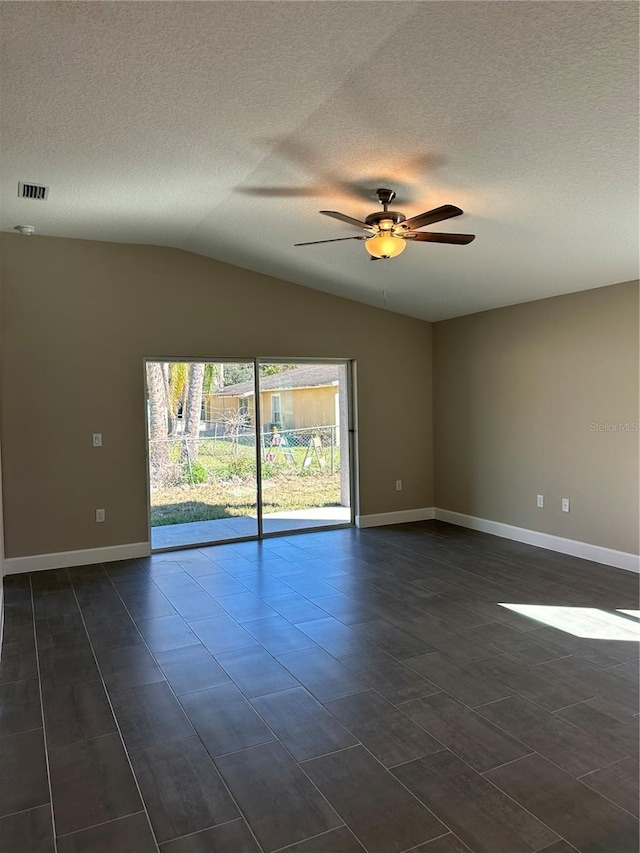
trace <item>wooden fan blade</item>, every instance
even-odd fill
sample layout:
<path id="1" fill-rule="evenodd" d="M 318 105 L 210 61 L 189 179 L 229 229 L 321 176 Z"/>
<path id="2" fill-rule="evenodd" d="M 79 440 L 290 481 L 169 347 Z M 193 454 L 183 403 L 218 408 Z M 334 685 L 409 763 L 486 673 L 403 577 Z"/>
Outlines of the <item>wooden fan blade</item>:
<path id="1" fill-rule="evenodd" d="M 464 234 L 429 232 L 409 232 L 405 237 L 411 241 L 426 242 L 432 242 L 452 244 L 465 245 L 470 243 L 475 239 L 475 235 Z"/>
<path id="2" fill-rule="evenodd" d="M 464 212 L 461 209 L 452 205 L 445 205 L 412 217 L 402 223 L 402 224 L 410 229 L 415 229 L 460 215 Z"/>
<path id="3" fill-rule="evenodd" d="M 334 242 L 354 240 L 364 240 L 369 238 L 362 236 L 358 236 L 342 238 L 336 238 L 325 240 L 306 242 L 295 244 L 293 246 L 303 246 Z"/>
<path id="4" fill-rule="evenodd" d="M 323 210 L 318 212 L 322 214 L 346 223 L 353 226 L 366 229 L 368 227 L 366 223 L 358 220 L 336 211 L 331 211 Z"/>

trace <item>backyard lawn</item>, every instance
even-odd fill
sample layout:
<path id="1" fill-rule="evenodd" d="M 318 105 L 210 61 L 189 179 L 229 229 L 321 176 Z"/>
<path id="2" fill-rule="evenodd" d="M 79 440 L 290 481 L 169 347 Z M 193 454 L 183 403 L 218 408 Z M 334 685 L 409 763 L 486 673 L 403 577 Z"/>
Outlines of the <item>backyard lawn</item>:
<path id="1" fill-rule="evenodd" d="M 197 461 L 181 460 L 182 441 L 172 442 L 168 449 L 169 460 L 163 484 L 151 484 L 151 523 L 153 527 L 181 523 L 251 515 L 256 513 L 255 449 L 250 445 L 210 439 L 200 439 Z M 281 448 L 265 447 L 263 451 L 262 484 L 264 513 L 340 505 L 339 449 L 323 447 L 318 450 L 292 446 Z"/>

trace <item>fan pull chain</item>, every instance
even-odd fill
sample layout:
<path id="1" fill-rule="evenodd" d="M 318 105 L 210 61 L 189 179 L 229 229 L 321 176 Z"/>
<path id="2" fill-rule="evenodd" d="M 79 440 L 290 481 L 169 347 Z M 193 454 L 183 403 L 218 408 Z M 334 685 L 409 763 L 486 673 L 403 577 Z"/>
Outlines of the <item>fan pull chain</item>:
<path id="1" fill-rule="evenodd" d="M 384 287 L 382 292 L 383 296 L 383 304 L 386 309 L 387 306 L 387 296 L 386 287 Z M 383 258 L 382 269 L 382 275 L 385 279 L 387 275 L 386 262 Z"/>

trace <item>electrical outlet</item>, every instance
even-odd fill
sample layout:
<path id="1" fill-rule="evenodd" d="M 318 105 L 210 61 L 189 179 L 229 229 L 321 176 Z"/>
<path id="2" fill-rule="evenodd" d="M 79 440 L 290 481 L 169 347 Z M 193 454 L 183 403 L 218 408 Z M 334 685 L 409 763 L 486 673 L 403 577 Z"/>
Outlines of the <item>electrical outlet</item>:
<path id="1" fill-rule="evenodd" d="M 105 509 L 96 509 L 95 514 L 96 518 L 96 522 L 99 523 L 105 522 L 106 518 L 106 514 Z"/>
<path id="2" fill-rule="evenodd" d="M 94 433 L 92 436 L 92 446 L 95 447 L 101 447 L 102 445 L 102 434 L 100 433 Z"/>
<path id="3" fill-rule="evenodd" d="M 537 507 L 539 508 L 543 508 L 544 506 L 544 495 L 537 494 Z"/>
<path id="4" fill-rule="evenodd" d="M 402 481 L 403 480 L 396 480 L 396 491 L 402 491 L 403 486 Z"/>
<path id="5" fill-rule="evenodd" d="M 567 513 L 570 512 L 570 500 L 567 498 L 562 498 L 561 505 L 562 511 Z"/>

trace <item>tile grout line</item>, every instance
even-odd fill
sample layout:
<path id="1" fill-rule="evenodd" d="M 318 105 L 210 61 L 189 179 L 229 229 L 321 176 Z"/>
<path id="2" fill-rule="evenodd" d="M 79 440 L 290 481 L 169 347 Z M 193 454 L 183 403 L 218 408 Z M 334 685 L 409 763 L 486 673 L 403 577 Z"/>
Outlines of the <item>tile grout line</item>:
<path id="1" fill-rule="evenodd" d="M 56 838 L 60 839 L 75 835 L 79 835 L 80 833 L 123 820 L 136 815 L 144 814 L 144 810 L 139 810 L 134 812 L 104 821 L 66 833 L 61 834 Z"/>
<path id="2" fill-rule="evenodd" d="M 526 748 L 532 749 L 524 740 L 510 732 L 502 726 L 490 720 L 481 713 L 478 712 L 477 709 L 490 705 L 505 701 L 515 696 L 521 696 L 517 693 L 512 694 L 512 696 L 504 697 L 500 699 L 489 702 L 476 706 L 470 706 L 457 699 L 445 690 L 441 690 L 440 692 L 451 698 L 455 701 L 460 702 L 470 713 L 475 714 L 485 722 L 499 730 L 503 735 L 520 743 Z M 484 771 L 474 771 L 481 774 L 498 768 L 534 754 L 537 751 L 533 750 L 531 752 L 505 763 Z M 441 743 L 430 730 L 421 725 L 420 723 L 414 720 L 414 722 L 435 740 Z M 443 748 L 451 752 L 466 763 L 468 764 L 468 762 L 451 748 L 443 744 Z M 397 706 L 400 711 L 403 705 L 409 704 L 406 702 L 401 705 Z M 537 706 L 548 713 L 554 713 L 548 711 L 541 706 Z M 403 712 L 408 719 L 412 720 L 413 719 Z M 537 703 L 533 702 L 531 703 L 537 705 Z M 406 764 L 410 762 L 402 762 Z M 423 698 L 429 698 L 428 696 Z M 408 701 L 414 701 L 413 699 Z M 399 764 L 394 766 L 400 766 Z"/>
<path id="3" fill-rule="evenodd" d="M 48 786 L 50 798 L 51 823 L 53 838 L 53 847 L 54 853 L 58 850 L 51 778 L 49 758 L 49 751 L 47 738 L 42 689 L 42 682 L 40 666 L 40 660 L 36 629 L 34 592 L 32 578 L 30 574 L 29 582 L 31 597 L 32 617 L 38 684 L 41 716 L 42 722 L 43 743 Z"/>
<path id="4" fill-rule="evenodd" d="M 542 848 L 538 848 L 536 851 L 532 851 L 532 853 L 548 853 L 548 851 L 553 851 L 553 848 L 560 842 L 552 842 L 551 844 L 546 846 Z M 560 841 L 564 841 L 567 845 L 571 851 L 575 851 L 575 853 L 580 853 L 580 851 L 565 839 L 559 837 Z"/>
<path id="5" fill-rule="evenodd" d="M 293 847 L 307 842 L 325 836 L 342 828 L 346 828 L 356 841 L 366 853 L 368 852 L 364 846 L 347 825 L 343 823 L 342 827 L 335 827 L 317 834 L 308 837 L 299 841 L 295 841 L 290 844 L 269 852 L 272 853 L 285 853 Z"/>
<path id="6" fill-rule="evenodd" d="M 485 771 L 480 775 L 490 784 L 501 793 L 530 815 L 542 825 L 546 827 L 549 831 L 558 836 L 559 839 L 564 841 L 572 846 L 568 840 L 557 831 L 552 828 L 536 815 L 527 808 L 512 797 L 498 785 L 484 775 L 493 771 Z M 538 753 L 535 752 L 509 763 L 512 764 L 530 757 L 532 755 L 537 755 L 544 760 L 546 759 Z M 545 848 L 541 848 L 539 853 L 543 853 Z M 552 846 L 554 842 L 546 847 Z"/>
<path id="7" fill-rule="evenodd" d="M 116 728 L 128 764 L 144 811 L 151 834 L 153 840 L 159 853 L 159 844 L 157 840 L 137 778 L 133 768 L 130 756 L 125 744 L 117 717 L 98 662 L 93 643 L 89 634 L 74 584 L 67 569 L 67 574 L 76 602 L 95 664 Z M 101 564 L 105 575 L 108 577 L 103 564 Z"/>
<path id="8" fill-rule="evenodd" d="M 327 805 L 331 811 L 332 811 L 343 821 L 343 825 L 346 826 L 346 824 L 337 811 L 333 807 L 324 794 L 319 788 L 314 781 L 305 772 L 302 766 L 302 762 L 298 761 L 288 748 L 280 739 L 276 734 L 267 721 L 249 699 L 240 691 L 243 697 L 249 704 L 253 709 L 259 718 L 268 729 L 274 736 L 274 740 L 265 742 L 268 744 L 271 743 L 278 743 L 300 769 L 308 780 L 318 793 Z M 241 808 L 234 798 L 239 811 L 252 833 L 253 834 L 253 830 L 249 824 L 249 822 Z M 324 708 L 324 707 L 314 695 L 309 691 L 298 681 L 299 687 L 300 687 L 307 692 Z M 245 747 L 244 749 L 236 750 L 232 753 L 227 753 L 227 755 L 232 754 L 236 754 L 245 750 L 255 748 L 253 747 Z M 216 769 L 223 781 L 226 787 L 226 782 L 216 766 Z M 293 844 L 297 844 L 308 839 L 302 839 L 291 843 Z M 277 659 L 269 652 L 265 649 L 266 652 L 278 663 Z M 215 761 L 213 757 L 211 757 L 214 764 L 215 766 Z M 215 656 L 210 652 L 209 652 L 215 660 Z M 347 747 L 343 749 L 349 749 L 354 747 Z M 359 743 L 354 745 L 361 745 Z M 255 746 L 262 746 L 259 744 Z M 340 827 L 334 827 L 335 829 Z M 281 691 L 275 691 L 278 692 L 283 692 Z M 263 694 L 266 695 L 271 695 L 269 694 Z M 256 698 L 261 698 L 259 697 L 253 697 Z M 343 750 L 337 750 L 340 751 L 345 751 Z M 217 756 L 220 757 L 225 757 L 223 756 Z M 206 749 L 206 745 L 204 748 Z M 290 847 L 291 845 L 287 845 Z M 236 689 L 240 690 L 239 688 Z"/>
<path id="9" fill-rule="evenodd" d="M 575 777 L 580 781 L 586 777 L 610 768 L 618 764 L 631 758 L 635 758 L 635 756 L 629 754 L 610 763 L 603 766 L 587 772 Z"/>
<path id="10" fill-rule="evenodd" d="M 399 784 L 443 826 L 449 831 L 443 835 L 450 834 L 462 843 L 462 841 L 456 834 L 452 828 L 434 811 L 424 802 L 400 779 L 389 769 L 385 767 L 379 759 L 364 745 L 363 747 L 380 766 L 389 773 L 394 780 Z M 436 838 L 421 842 L 418 846 L 429 843 Z M 446 747 L 437 752 L 448 751 Z M 413 759 L 414 761 L 421 759 Z"/>
<path id="11" fill-rule="evenodd" d="M 195 732 L 190 737 L 196 736 L 210 759 L 213 767 L 239 814 L 246 824 L 260 851 L 264 851 L 248 821 L 222 775 L 218 769 L 212 756 L 210 755 L 198 733 L 185 711 L 183 706 L 169 681 L 165 677 L 164 682 L 168 687 L 183 713 Z M 149 647 L 145 638 L 139 630 L 131 615 L 126 603 L 109 575 L 105 572 L 122 603 L 127 613 L 136 627 L 142 638 L 142 644 L 147 650 L 162 672 L 164 673 L 151 648 Z M 135 773 L 128 750 L 120 732 L 124 749 L 127 756 L 136 785 L 139 791 L 142 803 L 148 818 L 156 845 L 159 847 L 147 810 L 145 801 L 139 786 L 136 774 Z M 108 700 L 111 706 L 111 701 L 106 687 L 103 683 Z M 115 713 L 112 709 L 119 733 L 120 729 Z M 96 664 L 100 673 L 101 677 L 103 676 L 96 658 Z M 188 623 L 180 616 L 184 624 L 188 626 Z M 205 649 L 204 644 L 200 643 Z"/>
<path id="12" fill-rule="evenodd" d="M 357 742 L 349 746 L 326 753 L 300 760 L 295 759 L 300 766 L 308 762 L 342 753 L 364 745 L 362 742 L 356 739 Z M 343 726 L 348 733 L 355 737 L 350 731 Z M 328 709 L 324 708 L 328 713 L 332 713 Z M 337 721 L 342 725 L 339 720 Z"/>
<path id="13" fill-rule="evenodd" d="M 477 771 L 480 775 L 484 776 L 484 774 L 510 765 L 522 759 L 527 758 L 531 756 L 536 754 L 536 750 L 531 750 L 531 752 L 511 760 L 487 769 L 482 771 Z M 522 744 L 529 748 L 527 744 Z"/>
<path id="14" fill-rule="evenodd" d="M 402 712 L 405 717 L 415 723 L 420 728 L 428 734 L 429 736 L 442 745 L 442 749 L 437 752 L 447 751 L 454 755 L 470 767 L 475 772 L 480 775 L 510 764 L 535 754 L 535 750 L 504 763 L 483 771 L 477 770 L 461 755 L 452 748 L 448 746 L 438 739 L 432 732 L 417 721 L 413 719 L 403 712 Z M 479 714 L 482 720 L 490 725 L 492 725 L 500 731 L 504 735 L 520 743 L 525 747 L 530 749 L 529 745 L 522 741 L 506 730 Z M 387 769 L 392 770 L 419 759 L 409 759 L 408 761 L 399 763 Z M 475 709 L 467 705 L 463 706 L 472 713 L 475 713 Z M 445 691 L 440 691 L 456 701 L 455 698 Z M 398 710 L 402 710 L 400 706 L 397 706 Z M 496 701 L 503 701 L 502 699 L 500 700 L 493 700 Z M 426 699 L 430 697 L 422 697 Z M 485 703 L 489 705 L 493 703 Z M 438 753 L 430 753 L 433 755 Z"/>
<path id="15" fill-rule="evenodd" d="M 193 831 L 189 833 L 169 839 L 161 843 L 164 845 L 167 844 L 172 844 L 173 842 L 189 838 L 204 832 L 234 823 L 239 821 L 245 823 L 247 821 L 241 816 L 226 821 Z"/>
<path id="16" fill-rule="evenodd" d="M 371 758 L 386 772 L 384 773 L 389 773 L 392 777 L 396 781 L 416 800 L 440 822 L 445 826 L 446 826 L 445 822 L 436 816 L 434 812 L 416 796 L 406 785 L 393 774 L 391 773 L 390 769 L 385 766 L 373 753 L 364 743 L 360 742 L 352 746 L 329 754 L 330 755 L 336 754 L 340 752 L 343 752 L 349 749 L 353 749 L 357 747 L 361 747 L 364 751 L 368 753 Z M 315 759 L 307 759 L 305 763 L 315 760 L 321 760 L 327 756 L 319 756 Z M 448 826 L 447 828 L 451 833 L 452 831 Z M 411 759 L 414 760 L 421 760 L 419 759 Z M 336 698 L 342 698 L 341 696 Z M 422 844 L 427 842 L 421 842 Z M 442 749 L 438 752 L 443 751 Z M 372 687 L 368 689 L 373 689 Z"/>
<path id="17" fill-rule="evenodd" d="M 47 800 L 46 802 L 40 803 L 25 809 L 21 809 L 14 812 L 7 813 L 0 816 L 0 822 L 6 818 L 13 817 L 17 815 L 24 814 L 28 812 L 36 809 L 45 807 L 51 805 Z M 30 731 L 39 731 L 37 729 Z"/>
<path id="18" fill-rule="evenodd" d="M 44 725 L 42 726 L 36 727 L 24 730 L 20 730 L 9 734 L 2 735 L 2 739 L 10 737 L 14 735 L 22 734 L 26 734 L 44 729 Z M 13 684 L 20 683 L 19 681 L 15 682 L 9 682 L 9 684 Z M 29 679 L 34 681 L 39 679 L 37 678 Z M 18 811 L 23 811 L 22 809 Z"/>
<path id="19" fill-rule="evenodd" d="M 638 822 L 638 816 L 629 811 L 618 803 L 612 800 L 607 796 L 599 791 L 589 786 L 584 784 L 581 779 L 577 779 L 577 781 L 593 793 L 597 795 L 603 799 L 607 801 L 618 809 L 624 812 L 634 819 L 634 821 Z"/>
<path id="20" fill-rule="evenodd" d="M 455 834 L 450 831 L 436 837 L 425 843 L 428 845 L 443 838 L 451 836 L 463 843 Z M 411 853 L 418 850 L 424 845 L 419 844 L 400 852 L 403 853 Z"/>
<path id="21" fill-rule="evenodd" d="M 606 800 L 617 808 L 628 814 L 637 822 L 639 818 L 638 815 L 634 814 L 608 796 L 586 784 L 583 780 L 585 777 L 594 773 L 600 772 L 600 770 L 607 769 L 622 761 L 634 756 L 627 756 L 625 758 L 599 769 L 583 775 L 582 777 L 576 777 L 576 780 L 591 791 Z"/>
<path id="22" fill-rule="evenodd" d="M 524 756 L 522 756 L 504 764 L 484 771 L 478 771 L 484 778 L 486 774 L 492 772 L 492 771 L 529 757 L 532 755 L 537 755 L 554 766 L 563 773 L 567 775 L 576 781 L 581 782 L 584 777 L 608 768 L 633 756 L 628 755 L 618 759 L 611 763 L 595 769 L 586 773 L 581 776 L 576 776 L 552 759 L 535 750 Z M 638 820 L 637 816 L 629 812 L 623 807 L 599 791 L 583 783 L 584 787 L 588 788 L 596 794 L 607 800 L 617 807 L 628 813 L 636 820 Z M 576 730 L 581 731 L 583 728 L 567 721 L 566 722 Z M 506 729 L 501 729 L 506 734 L 514 737 L 516 736 L 510 734 Z M 496 727 L 501 728 L 498 724 L 494 724 Z M 525 746 L 529 746 L 523 741 L 522 741 Z M 488 778 L 487 781 L 492 782 Z"/>

